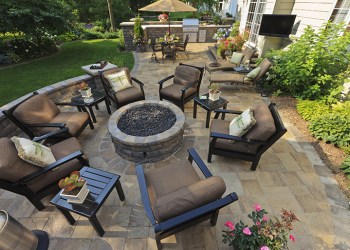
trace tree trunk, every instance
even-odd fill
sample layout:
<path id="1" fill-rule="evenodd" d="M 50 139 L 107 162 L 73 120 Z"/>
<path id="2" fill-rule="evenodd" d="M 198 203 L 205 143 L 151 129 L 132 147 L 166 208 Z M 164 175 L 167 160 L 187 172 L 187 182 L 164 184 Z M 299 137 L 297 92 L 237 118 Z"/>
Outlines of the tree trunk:
<path id="1" fill-rule="evenodd" d="M 112 0 L 107 0 L 108 5 L 109 15 L 111 26 L 111 31 L 115 31 L 115 24 L 112 7 Z"/>

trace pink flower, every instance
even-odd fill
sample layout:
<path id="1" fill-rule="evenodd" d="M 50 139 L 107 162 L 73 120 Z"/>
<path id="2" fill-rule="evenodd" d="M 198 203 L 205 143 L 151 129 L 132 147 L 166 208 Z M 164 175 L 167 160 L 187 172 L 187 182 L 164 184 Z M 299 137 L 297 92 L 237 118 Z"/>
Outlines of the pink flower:
<path id="1" fill-rule="evenodd" d="M 224 225 L 232 230 L 236 229 L 235 228 L 234 225 L 231 221 L 227 221 Z"/>
<path id="2" fill-rule="evenodd" d="M 257 212 L 261 211 L 261 206 L 258 204 L 256 204 L 255 203 L 254 208 Z"/>
<path id="3" fill-rule="evenodd" d="M 256 224 L 259 228 L 260 225 L 260 222 L 258 221 L 257 220 Z"/>
<path id="4" fill-rule="evenodd" d="M 249 228 L 247 227 L 246 226 L 243 230 L 243 233 L 247 235 L 251 235 L 252 234 Z"/>
<path id="5" fill-rule="evenodd" d="M 262 220 L 267 222 L 268 220 L 268 218 L 264 215 L 262 219 Z"/>
<path id="6" fill-rule="evenodd" d="M 290 234 L 289 237 L 289 239 L 293 242 L 295 242 L 295 237 L 294 236 Z"/>
<path id="7" fill-rule="evenodd" d="M 270 250 L 269 247 L 265 246 L 263 246 L 259 249 L 262 250 Z"/>

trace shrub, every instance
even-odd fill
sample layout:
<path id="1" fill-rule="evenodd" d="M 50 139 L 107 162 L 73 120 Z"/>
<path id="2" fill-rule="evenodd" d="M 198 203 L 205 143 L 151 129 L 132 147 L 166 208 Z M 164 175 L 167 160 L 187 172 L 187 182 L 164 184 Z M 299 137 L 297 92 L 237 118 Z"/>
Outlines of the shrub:
<path id="1" fill-rule="evenodd" d="M 350 180 L 350 156 L 348 156 L 343 162 L 341 166 L 340 167 L 349 180 Z M 348 187 L 350 188 L 350 184 Z"/>
<path id="2" fill-rule="evenodd" d="M 287 49 L 270 51 L 266 55 L 274 64 L 269 73 L 267 80 L 263 84 L 271 91 L 280 90 L 283 94 L 290 95 L 304 99 L 318 99 L 331 94 L 332 90 L 339 88 L 344 82 L 346 75 L 341 73 L 348 69 L 350 60 L 349 53 L 346 48 L 350 42 L 350 33 L 346 32 L 342 35 L 338 35 L 345 31 L 341 24 L 327 23 L 317 32 L 309 26 L 305 28 L 304 32 L 299 38 L 295 38 L 293 42 Z"/>
<path id="3" fill-rule="evenodd" d="M 117 32 L 107 32 L 103 33 L 90 30 L 85 30 L 82 37 L 84 39 L 90 40 L 95 39 L 108 39 L 117 38 L 119 37 L 119 33 Z"/>
<path id="4" fill-rule="evenodd" d="M 330 106 L 328 105 L 323 101 L 316 101 L 306 100 L 302 100 L 297 103 L 297 110 L 298 112 L 302 117 L 304 119 L 307 121 L 313 120 L 319 116 L 330 112 Z"/>
<path id="5" fill-rule="evenodd" d="M 311 121 L 309 125 L 309 130 L 317 139 L 321 139 L 341 147 L 345 147 L 350 145 L 350 123 L 349 116 L 342 114 L 332 113 L 328 113 L 330 114 L 325 114 Z"/>
<path id="6" fill-rule="evenodd" d="M 144 31 L 142 27 L 141 26 L 141 19 L 139 16 L 135 18 L 134 26 L 134 30 L 133 43 L 136 45 L 142 43 L 144 40 Z M 160 17 L 162 15 L 161 13 Z M 164 13 L 163 15 L 165 15 Z"/>
<path id="7" fill-rule="evenodd" d="M 0 54 L 0 65 L 4 65 L 11 64 L 12 62 L 11 58 L 10 58 L 5 54 Z"/>

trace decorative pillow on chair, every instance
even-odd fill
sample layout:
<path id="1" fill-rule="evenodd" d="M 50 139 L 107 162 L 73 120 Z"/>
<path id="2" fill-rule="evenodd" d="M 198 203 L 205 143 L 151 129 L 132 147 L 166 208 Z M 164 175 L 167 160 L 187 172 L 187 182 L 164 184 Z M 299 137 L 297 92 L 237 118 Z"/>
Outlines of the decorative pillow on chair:
<path id="1" fill-rule="evenodd" d="M 10 139 L 13 141 L 18 152 L 18 156 L 23 160 L 37 166 L 41 167 L 45 167 L 51 164 L 56 161 L 53 154 L 52 155 L 51 149 L 41 144 L 24 138 L 21 138 L 14 136 Z"/>
<path id="2" fill-rule="evenodd" d="M 255 79 L 259 73 L 260 73 L 261 69 L 260 67 L 256 67 L 256 68 L 249 72 L 249 73 L 245 76 L 251 80 Z"/>
<path id="3" fill-rule="evenodd" d="M 125 71 L 126 70 L 124 70 L 117 73 L 107 75 L 106 77 L 112 87 L 115 92 L 118 92 L 124 89 L 132 87 L 131 83 L 127 74 Z"/>
<path id="4" fill-rule="evenodd" d="M 240 64 L 241 61 L 243 57 L 243 54 L 238 52 L 233 52 L 231 57 L 230 62 L 234 64 Z"/>
<path id="5" fill-rule="evenodd" d="M 242 136 L 249 131 L 256 122 L 253 115 L 253 110 L 251 109 L 247 109 L 238 116 L 234 118 L 231 122 L 229 126 L 229 134 L 233 136 L 238 136 L 238 137 Z"/>

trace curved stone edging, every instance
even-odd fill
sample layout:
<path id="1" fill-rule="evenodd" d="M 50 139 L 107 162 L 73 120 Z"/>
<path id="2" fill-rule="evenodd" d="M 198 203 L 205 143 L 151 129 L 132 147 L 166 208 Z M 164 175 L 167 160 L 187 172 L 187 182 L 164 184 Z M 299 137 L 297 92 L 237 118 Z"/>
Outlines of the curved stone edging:
<path id="1" fill-rule="evenodd" d="M 126 105 L 114 112 L 110 118 L 108 124 L 108 130 L 111 136 L 113 144 L 114 144 L 115 152 L 125 159 L 139 163 L 151 162 L 158 161 L 167 157 L 173 153 L 180 147 L 183 137 L 185 120 L 185 116 L 181 109 L 169 102 L 161 101 L 146 100 L 144 101 L 140 101 Z M 130 108 L 142 106 L 142 105 L 147 104 L 159 105 L 170 109 L 176 115 L 176 122 L 171 128 L 161 133 L 155 135 L 143 137 L 141 136 L 132 136 L 124 133 L 116 126 L 121 116 Z"/>

